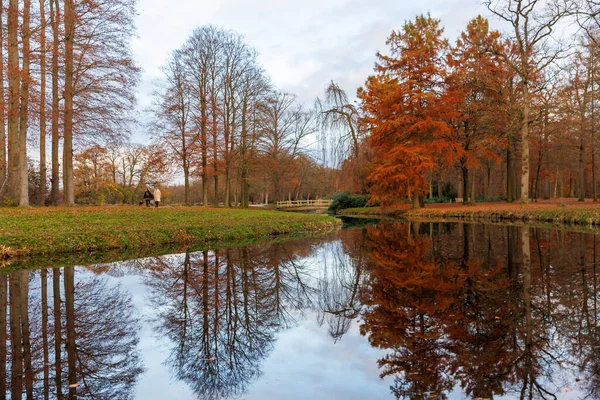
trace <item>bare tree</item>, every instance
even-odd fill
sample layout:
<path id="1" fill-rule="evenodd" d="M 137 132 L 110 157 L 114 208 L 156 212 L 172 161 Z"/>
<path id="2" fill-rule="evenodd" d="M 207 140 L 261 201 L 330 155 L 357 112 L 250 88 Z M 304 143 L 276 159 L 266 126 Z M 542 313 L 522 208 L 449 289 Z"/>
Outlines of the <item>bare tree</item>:
<path id="1" fill-rule="evenodd" d="M 46 59 L 46 16 L 45 12 L 46 4 L 45 0 L 39 0 L 40 24 L 40 38 L 40 57 L 39 61 L 40 65 L 40 83 L 39 126 L 40 174 L 40 178 L 37 203 L 43 205 L 46 199 L 47 181 L 46 152 L 46 77 L 47 70 Z"/>
<path id="2" fill-rule="evenodd" d="M 59 83 L 59 52 L 60 42 L 59 38 L 60 30 L 60 12 L 58 0 L 50 0 L 50 21 L 53 36 L 52 43 L 51 78 L 52 103 L 51 120 L 51 190 L 50 197 L 53 205 L 59 204 L 59 186 L 60 182 L 59 153 L 60 130 L 59 117 L 60 110 Z"/>
<path id="3" fill-rule="evenodd" d="M 214 71 L 219 68 L 218 63 L 219 58 L 222 47 L 222 31 L 213 26 L 209 26 L 196 29 L 184 47 L 184 52 L 185 62 L 193 82 L 193 96 L 194 100 L 193 105 L 194 119 L 197 129 L 200 133 L 200 155 L 201 159 L 200 164 L 202 184 L 202 203 L 205 207 L 208 203 L 208 148 L 209 146 L 208 137 L 210 105 L 210 78 L 214 75 Z"/>
<path id="4" fill-rule="evenodd" d="M 31 0 L 24 0 L 23 4 L 22 23 L 21 33 L 22 43 L 22 61 L 21 80 L 20 103 L 19 134 L 19 167 L 20 185 L 19 206 L 29 206 L 29 193 L 28 176 L 27 153 L 27 134 L 29 122 L 29 105 L 30 71 L 30 57 L 31 53 L 30 45 L 31 31 L 30 26 L 31 4 Z"/>
<path id="5" fill-rule="evenodd" d="M 5 44 L 4 35 L 5 28 L 4 19 L 4 2 L 0 0 L 0 198 L 4 195 L 7 175 L 6 131 L 5 124 L 5 102 L 5 89 L 4 78 L 5 74 L 4 69 L 4 42 Z"/>
<path id="6" fill-rule="evenodd" d="M 265 166 L 271 182 L 277 200 L 282 200 L 281 184 L 285 174 L 289 171 L 290 165 L 304 149 L 304 141 L 308 136 L 316 131 L 314 114 L 309 111 L 305 111 L 297 102 L 295 96 L 286 92 L 274 91 L 260 106 L 260 123 L 261 137 L 259 147 L 261 151 L 266 157 L 269 165 Z"/>
<path id="7" fill-rule="evenodd" d="M 358 158 L 360 153 L 360 143 L 365 133 L 361 128 L 359 108 L 350 102 L 346 93 L 337 83 L 331 81 L 327 86 L 325 90 L 325 98 L 322 102 L 318 97 L 316 101 L 317 110 L 319 113 L 322 130 L 320 140 L 324 152 L 331 152 L 333 166 L 339 166 L 342 161 L 349 157 Z M 327 164 L 327 160 L 324 155 L 324 163 Z"/>
<path id="8" fill-rule="evenodd" d="M 64 128 L 63 135 L 64 139 L 63 146 L 63 178 L 64 204 L 68 206 L 73 206 L 75 202 L 74 191 L 73 160 L 73 108 L 74 86 L 74 54 L 75 16 L 74 4 L 73 0 L 65 0 L 64 26 L 65 28 L 65 57 L 64 55 L 65 63 L 64 95 L 65 104 L 64 119 Z"/>
<path id="9" fill-rule="evenodd" d="M 184 175 L 185 197 L 185 203 L 190 205 L 190 177 L 196 155 L 195 148 L 201 145 L 202 131 L 197 129 L 193 121 L 191 100 L 192 88 L 187 78 L 182 56 L 182 52 L 178 50 L 173 53 L 168 63 L 163 69 L 165 80 L 164 91 L 155 93 L 155 115 L 156 119 L 155 126 L 158 136 L 158 140 L 172 156 L 173 160 L 180 166 Z"/>
<path id="10" fill-rule="evenodd" d="M 516 46 L 516 59 L 511 58 L 509 54 L 504 54 L 504 58 L 519 76 L 523 99 L 522 104 L 522 113 L 521 136 L 522 144 L 521 163 L 521 202 L 529 202 L 530 153 L 529 148 L 529 126 L 531 122 L 530 112 L 531 108 L 531 83 L 535 76 L 557 60 L 561 55 L 563 49 L 552 45 L 554 31 L 565 18 L 574 14 L 578 8 L 574 0 L 485 0 L 484 3 L 492 13 L 512 26 L 511 36 Z"/>
<path id="11" fill-rule="evenodd" d="M 7 188 L 7 196 L 12 202 L 17 203 L 19 199 L 19 193 L 20 187 L 19 182 L 20 178 L 19 165 L 19 100 L 20 79 L 18 42 L 18 17 L 19 13 L 18 4 L 18 0 L 9 0 L 7 29 L 8 37 L 8 62 L 7 66 L 8 82 L 8 165 Z"/>

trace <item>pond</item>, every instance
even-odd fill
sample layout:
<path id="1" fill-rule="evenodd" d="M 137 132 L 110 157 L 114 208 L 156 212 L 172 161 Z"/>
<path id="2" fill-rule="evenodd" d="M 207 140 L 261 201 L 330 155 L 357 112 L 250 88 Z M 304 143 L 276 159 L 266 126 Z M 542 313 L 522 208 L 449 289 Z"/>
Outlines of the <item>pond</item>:
<path id="1" fill-rule="evenodd" d="M 451 223 L 412 223 L 385 221 L 346 229 L 323 238 L 294 240 L 256 246 L 174 254 L 110 263 L 7 272 L 0 276 L 0 396 L 9 398 L 152 399 L 371 399 L 600 398 L 600 338 L 597 259 L 600 243 L 596 235 L 528 227 Z"/>

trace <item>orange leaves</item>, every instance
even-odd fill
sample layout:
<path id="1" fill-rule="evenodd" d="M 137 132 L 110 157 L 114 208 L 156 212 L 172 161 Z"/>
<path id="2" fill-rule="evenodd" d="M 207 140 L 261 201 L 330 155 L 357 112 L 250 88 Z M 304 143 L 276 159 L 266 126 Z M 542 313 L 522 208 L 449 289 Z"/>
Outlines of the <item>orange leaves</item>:
<path id="1" fill-rule="evenodd" d="M 447 50 L 447 42 L 442 36 L 443 30 L 440 26 L 440 21 L 427 16 L 418 16 L 414 22 L 408 22 L 400 32 L 392 32 L 387 42 L 391 49 L 392 56 L 378 55 L 380 62 L 376 68 L 377 74 L 368 78 L 365 88 L 358 91 L 365 115 L 364 121 L 371 129 L 371 144 L 375 150 L 372 171 L 370 177 L 372 184 L 372 194 L 379 199 L 384 207 L 398 202 L 407 195 L 420 196 L 428 189 L 425 173 L 434 168 L 433 157 L 444 153 L 453 146 L 443 137 L 451 129 L 441 117 L 444 107 L 440 94 L 444 91 L 446 71 L 439 63 Z"/>

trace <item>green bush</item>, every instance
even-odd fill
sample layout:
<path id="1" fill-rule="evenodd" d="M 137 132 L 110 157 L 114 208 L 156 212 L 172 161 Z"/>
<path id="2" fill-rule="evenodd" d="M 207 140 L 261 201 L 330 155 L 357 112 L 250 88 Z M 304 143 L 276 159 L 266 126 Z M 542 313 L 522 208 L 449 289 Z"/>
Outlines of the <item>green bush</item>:
<path id="1" fill-rule="evenodd" d="M 338 210 L 350 208 L 358 208 L 365 207 L 369 199 L 365 196 L 357 196 L 353 195 L 348 191 L 337 193 L 331 197 L 333 201 L 329 207 L 329 213 L 336 213 Z"/>
<path id="2" fill-rule="evenodd" d="M 424 199 L 424 203 L 428 204 L 443 203 L 449 203 L 451 202 L 451 198 L 446 196 L 442 196 L 440 197 L 426 198 Z"/>
<path id="3" fill-rule="evenodd" d="M 507 200 L 506 196 L 499 196 L 487 198 L 483 196 L 480 196 L 476 198 L 476 202 L 500 202 L 505 201 Z"/>

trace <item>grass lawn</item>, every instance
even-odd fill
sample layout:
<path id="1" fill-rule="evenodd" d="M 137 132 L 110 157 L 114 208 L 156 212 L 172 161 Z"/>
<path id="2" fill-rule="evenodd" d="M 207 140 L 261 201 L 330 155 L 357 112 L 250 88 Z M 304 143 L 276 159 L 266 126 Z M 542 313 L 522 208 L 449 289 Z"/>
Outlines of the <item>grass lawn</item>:
<path id="1" fill-rule="evenodd" d="M 224 241 L 240 241 L 274 235 L 320 231 L 337 227 L 342 223 L 334 218 L 316 215 L 289 213 L 274 211 L 228 209 L 215 209 L 196 207 L 165 207 L 157 209 L 134 206 L 107 207 L 0 208 L 0 256 L 4 258 L 20 256 L 116 249 L 127 249 L 160 245 L 179 244 L 194 244 Z"/>
<path id="2" fill-rule="evenodd" d="M 369 215 L 392 216 L 422 220 L 442 220 L 505 221 L 522 221 L 577 224 L 584 225 L 600 225 L 600 202 L 593 203 L 590 199 L 580 203 L 575 199 L 565 199 L 561 200 L 542 200 L 538 202 L 528 204 L 499 202 L 491 203 L 478 203 L 474 205 L 454 204 L 430 204 L 421 209 L 410 209 L 410 205 L 403 205 L 399 208 L 384 210 L 378 207 L 341 210 L 339 215 Z"/>

